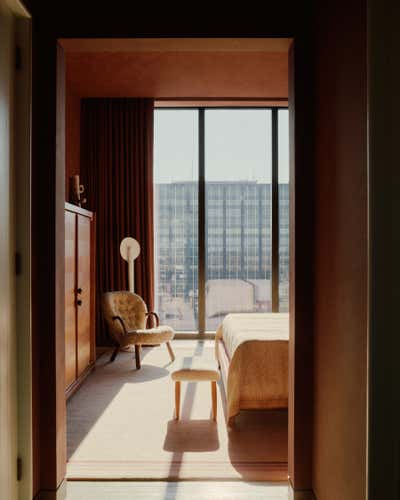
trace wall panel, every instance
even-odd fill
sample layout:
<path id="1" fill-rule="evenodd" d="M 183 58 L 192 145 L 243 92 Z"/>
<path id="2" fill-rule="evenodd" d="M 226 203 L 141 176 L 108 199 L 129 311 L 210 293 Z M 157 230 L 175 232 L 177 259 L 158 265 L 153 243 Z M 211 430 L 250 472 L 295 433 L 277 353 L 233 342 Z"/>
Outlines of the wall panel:
<path id="1" fill-rule="evenodd" d="M 316 92 L 315 115 L 315 226 L 314 249 L 315 256 L 314 335 L 314 431 L 313 486 L 318 500 L 364 500 L 366 490 L 367 335 L 368 238 L 367 227 L 367 122 L 366 9 L 363 1 L 347 3 L 341 1 L 331 5 L 329 12 L 322 7 L 318 10 L 315 50 Z"/>

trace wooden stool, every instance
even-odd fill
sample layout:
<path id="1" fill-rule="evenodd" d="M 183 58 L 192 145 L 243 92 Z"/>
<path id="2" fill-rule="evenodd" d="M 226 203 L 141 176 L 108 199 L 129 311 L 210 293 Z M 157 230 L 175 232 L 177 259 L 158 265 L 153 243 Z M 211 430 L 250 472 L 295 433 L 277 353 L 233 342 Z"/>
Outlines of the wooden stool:
<path id="1" fill-rule="evenodd" d="M 216 383 L 220 378 L 220 374 L 218 368 L 218 364 L 216 360 L 205 358 L 199 356 L 197 357 L 186 357 L 175 362 L 175 366 L 171 374 L 172 381 L 175 381 L 175 415 L 177 420 L 179 420 L 180 412 L 180 405 L 181 383 L 183 381 L 195 382 L 206 381 L 211 382 L 212 404 L 212 416 L 214 421 L 216 421 L 217 415 L 217 396 Z"/>

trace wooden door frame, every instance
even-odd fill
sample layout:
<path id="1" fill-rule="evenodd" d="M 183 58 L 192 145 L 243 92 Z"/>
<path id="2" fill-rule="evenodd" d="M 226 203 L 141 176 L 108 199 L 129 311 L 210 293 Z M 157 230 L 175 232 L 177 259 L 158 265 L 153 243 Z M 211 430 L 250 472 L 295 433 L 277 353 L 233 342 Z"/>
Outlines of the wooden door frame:
<path id="1" fill-rule="evenodd" d="M 16 103 L 16 125 L 15 132 L 18 143 L 15 151 L 16 171 L 16 190 L 18 194 L 16 209 L 16 249 L 21 268 L 17 270 L 16 289 L 16 308 L 17 316 L 16 321 L 18 386 L 18 453 L 21 464 L 21 475 L 18 489 L 20 498 L 32 498 L 32 478 L 33 464 L 32 435 L 32 309 L 31 282 L 31 158 L 32 126 L 31 122 L 32 100 L 32 68 L 31 61 L 32 45 L 31 20 L 29 12 L 24 9 L 16 19 L 16 27 L 15 38 L 21 54 L 21 65 L 16 77 L 15 99 Z"/>
<path id="2" fill-rule="evenodd" d="M 55 39 L 53 33 L 39 40 L 38 46 L 42 52 L 41 59 L 47 61 L 38 65 L 42 80 L 48 78 L 47 89 L 37 89 L 40 95 L 39 99 L 49 116 L 39 122 L 47 121 L 49 128 L 37 142 L 37 153 L 34 171 L 34 183 L 38 188 L 35 206 L 33 227 L 44 232 L 48 242 L 44 254 L 37 255 L 34 270 L 47 265 L 45 284 L 52 283 L 51 294 L 47 291 L 46 302 L 50 308 L 45 330 L 53 333 L 39 341 L 40 318 L 36 316 L 34 360 L 37 372 L 35 382 L 37 402 L 41 405 L 39 426 L 36 430 L 36 448 L 42 445 L 37 458 L 41 466 L 36 468 L 36 490 L 51 492 L 62 491 L 66 470 L 66 410 L 64 386 L 65 349 L 64 341 L 64 237 L 65 167 L 65 55 L 62 46 L 54 47 Z M 313 188 L 311 94 L 311 57 L 309 36 L 304 35 L 300 38 L 293 37 L 290 59 L 290 78 L 289 112 L 291 148 L 290 182 L 291 186 L 290 259 L 290 296 L 289 397 L 289 470 L 290 482 L 295 490 L 311 490 L 313 387 L 313 284 L 312 274 L 313 250 Z M 42 218 L 45 209 L 50 210 L 48 226 L 44 227 Z M 49 173 L 50 157 L 55 153 L 55 168 Z M 40 173 L 47 174 L 44 186 L 38 186 Z M 45 199 L 39 199 L 39 193 L 44 194 L 46 185 L 51 190 Z M 50 369 L 37 365 L 40 359 L 44 359 Z M 43 291 L 43 285 L 37 283 L 37 292 Z M 39 241 L 37 251 L 45 248 Z M 47 158 L 43 166 L 38 158 Z M 36 312 L 41 309 L 36 303 Z"/>
<path id="3" fill-rule="evenodd" d="M 32 405 L 31 310 L 31 135 L 31 106 L 32 102 L 31 83 L 32 78 L 31 63 L 32 38 L 31 33 L 31 15 L 24 5 L 17 0 L 0 1 L 1 16 L 4 23 L 2 41 L 4 51 L 9 51 L 9 60 L 2 62 L 9 63 L 9 67 L 0 69 L 4 71 L 4 78 L 9 79 L 8 99 L 4 107 L 4 113 L 9 113 L 8 125 L 1 130 L 9 134 L 9 143 L 9 165 L 2 165 L 4 176 L 9 175 L 10 218 L 9 222 L 11 239 L 9 249 L 10 274 L 14 275 L 11 296 L 14 320 L 12 325 L 11 338 L 2 335 L 3 353 L 12 360 L 12 366 L 2 365 L 3 372 L 4 395 L 8 400 L 5 406 L 13 419 L 9 422 L 4 422 L 7 426 L 1 428 L 1 432 L 7 437 L 2 444 L 3 449 L 7 450 L 8 441 L 13 441 L 13 447 L 6 463 L 1 462 L 2 472 L 8 476 L 2 487 L 1 494 L 11 498 L 32 498 Z M 21 464 L 21 473 L 18 472 L 18 464 Z M 16 268 L 13 267 L 16 252 Z M 7 316 L 6 309 L 3 316 Z"/>
<path id="4" fill-rule="evenodd" d="M 311 153 L 313 145 L 313 136 L 312 123 L 308 117 L 312 114 L 311 47 L 310 38 L 294 39 L 289 54 L 289 108 L 290 162 L 290 265 L 289 291 L 290 329 L 289 352 L 289 409 L 288 440 L 288 470 L 289 480 L 294 490 L 312 491 L 313 408 L 313 341 L 313 284 L 314 190 L 314 169 Z"/>

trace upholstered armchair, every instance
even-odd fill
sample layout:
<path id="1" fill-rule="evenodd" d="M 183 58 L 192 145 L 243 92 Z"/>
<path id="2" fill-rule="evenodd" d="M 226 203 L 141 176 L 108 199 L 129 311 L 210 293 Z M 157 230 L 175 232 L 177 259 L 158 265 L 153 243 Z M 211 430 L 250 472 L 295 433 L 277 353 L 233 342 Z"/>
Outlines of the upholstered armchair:
<path id="1" fill-rule="evenodd" d="M 171 327 L 159 325 L 159 318 L 155 312 L 148 312 L 146 304 L 140 296 L 128 291 L 117 291 L 103 294 L 102 305 L 103 314 L 110 333 L 115 343 L 115 348 L 110 359 L 110 363 L 114 361 L 120 349 L 134 344 L 135 350 L 136 368 L 140 370 L 141 364 L 141 345 L 157 345 L 165 342 L 172 362 L 175 358 L 170 342 L 174 336 L 174 331 Z M 147 328 L 148 319 L 152 319 L 153 327 Z"/>

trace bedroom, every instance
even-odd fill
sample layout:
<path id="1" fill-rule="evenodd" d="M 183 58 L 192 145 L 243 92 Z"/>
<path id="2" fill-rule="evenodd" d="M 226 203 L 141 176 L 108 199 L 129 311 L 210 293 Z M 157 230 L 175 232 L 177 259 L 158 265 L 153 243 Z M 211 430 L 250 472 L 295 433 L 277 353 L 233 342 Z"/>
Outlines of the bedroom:
<path id="1" fill-rule="evenodd" d="M 296 111 L 290 126 L 291 144 L 295 146 L 296 171 L 291 184 L 296 231 L 292 234 L 290 254 L 296 275 L 291 274 L 291 306 L 296 307 L 290 326 L 289 476 L 299 495 L 312 490 L 317 499 L 364 499 L 367 491 L 394 491 L 397 484 L 388 470 L 395 460 L 382 461 L 381 443 L 391 443 L 395 420 L 386 419 L 392 401 L 390 388 L 377 394 L 375 389 L 395 353 L 393 319 L 394 303 L 387 294 L 386 280 L 396 282 L 394 251 L 389 212 L 383 201 L 396 196 L 392 176 L 394 136 L 383 136 L 388 116 L 396 123 L 396 92 L 386 92 L 396 85 L 383 53 L 391 46 L 382 42 L 392 36 L 394 24 L 375 15 L 367 26 L 367 7 L 360 2 L 339 3 L 330 7 L 297 5 L 292 10 L 282 3 L 266 18 L 237 11 L 235 26 L 213 17 L 214 26 L 207 36 L 228 37 L 294 37 L 296 47 L 290 59 L 291 89 L 288 108 Z M 204 36 L 205 26 L 194 19 L 158 23 L 152 15 L 127 16 L 123 6 L 117 2 L 114 9 L 98 4 L 94 17 L 92 5 L 72 2 L 59 2 L 49 17 L 48 6 L 37 2 L 30 6 L 33 18 L 25 23 L 32 31 L 19 44 L 23 64 L 17 73 L 1 71 L 4 98 L 2 140 L 8 141 L 12 102 L 10 76 L 25 83 L 19 94 L 19 123 L 27 126 L 18 136 L 16 158 L 24 157 L 16 208 L 18 219 L 17 243 L 22 243 L 22 275 L 16 278 L 27 301 L 17 301 L 18 337 L 11 328 L 4 332 L 9 345 L 2 353 L 2 362 L 8 376 L 0 405 L 5 426 L 2 468 L 7 497 L 16 498 L 17 491 L 26 491 L 26 496 L 60 498 L 65 490 L 101 494 L 122 488 L 121 483 L 65 482 L 66 466 L 65 344 L 64 317 L 65 302 L 64 273 L 65 168 L 63 54 L 56 42 L 61 38 L 115 38 Z M 12 221 L 6 220 L 11 198 L 6 196 L 12 158 L 6 158 L 7 148 L 0 149 L 4 153 L 2 231 L 11 235 Z M 8 239 L 2 239 L 3 276 L 13 275 L 13 250 Z M 2 67 L 13 69 L 12 33 L 4 30 Z M 18 432 L 15 420 L 7 421 L 7 411 L 18 408 Z M 30 89 L 30 38 L 33 52 L 32 93 Z M 140 484 L 124 483 L 124 491 L 136 491 Z M 15 452 L 23 472 L 17 483 Z M 152 350 L 169 362 L 165 347 Z M 9 290 L 3 287 L 3 299 L 12 307 Z M 114 71 L 109 65 L 100 65 L 100 74 Z M 376 2 L 374 8 L 384 15 L 385 8 Z M 128 370 L 136 370 L 130 353 Z M 172 416 L 173 394 L 167 393 Z M 12 360 L 18 346 L 18 363 Z M 27 127 L 32 114 L 31 135 Z M 382 485 L 381 473 L 389 479 Z M 195 483 L 196 493 L 204 483 Z M 381 264 L 386 271 L 377 276 Z M 387 335 L 379 335 L 384 324 Z M 31 162 L 27 153 L 32 143 Z M 183 492 L 185 482 L 178 483 Z"/>
<path id="2" fill-rule="evenodd" d="M 66 227 L 66 317 L 67 325 L 66 360 L 68 479 L 119 478 L 185 479 L 200 478 L 274 480 L 287 481 L 288 399 L 289 205 L 288 39 L 162 40 L 64 40 L 59 41 L 65 57 L 65 186 L 66 200 L 77 200 L 76 183 L 83 185 L 78 208 L 67 203 L 66 214 L 74 222 Z M 128 267 L 119 254 L 119 244 L 126 235 L 138 239 L 142 251 L 135 264 L 135 291 L 143 298 L 149 310 L 158 312 L 161 322 L 176 331 L 171 344 L 177 359 L 190 356 L 214 357 L 214 334 L 227 313 L 283 313 L 284 342 L 278 356 L 282 373 L 267 373 L 267 378 L 281 377 L 282 400 L 266 411 L 265 401 L 242 409 L 234 427 L 225 398 L 227 382 L 218 384 L 217 428 L 207 417 L 211 403 L 208 384 L 182 384 L 180 422 L 174 421 L 174 385 L 168 374 L 172 367 L 165 347 L 143 347 L 139 355 L 140 371 L 136 371 L 132 344 L 109 364 L 113 346 L 102 316 L 101 305 L 104 292 L 128 289 Z M 77 283 L 75 259 L 79 229 L 73 229 L 76 217 L 90 217 L 92 245 L 96 255 L 91 261 L 90 294 Z M 95 321 L 86 322 L 86 343 L 77 325 L 85 310 Z M 140 124 L 141 132 L 127 133 L 126 123 Z M 142 150 L 136 157 L 129 148 Z M 252 76 L 243 80 L 243 71 Z M 96 371 L 91 371 L 98 356 Z M 136 177 L 128 172 L 133 167 Z"/>

